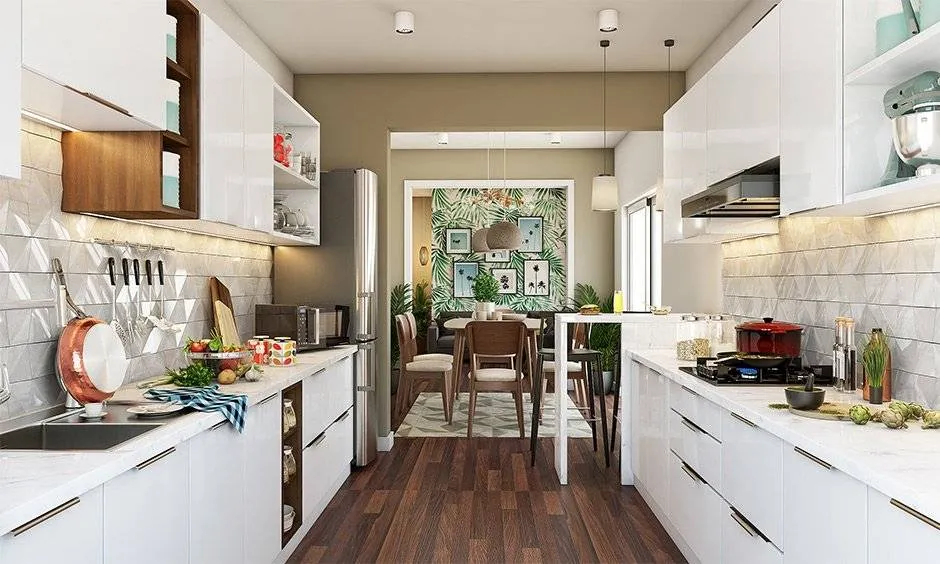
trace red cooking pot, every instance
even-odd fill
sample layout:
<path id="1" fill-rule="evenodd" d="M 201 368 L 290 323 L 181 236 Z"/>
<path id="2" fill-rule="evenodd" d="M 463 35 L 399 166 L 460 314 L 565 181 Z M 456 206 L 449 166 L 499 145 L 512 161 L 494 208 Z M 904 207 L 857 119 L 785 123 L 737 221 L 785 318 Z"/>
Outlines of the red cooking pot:
<path id="1" fill-rule="evenodd" d="M 776 321 L 768 317 L 761 322 L 749 322 L 736 326 L 737 340 L 737 350 L 742 353 L 758 355 L 768 355 L 788 357 L 801 357 L 801 340 L 803 328 L 795 324 Z"/>

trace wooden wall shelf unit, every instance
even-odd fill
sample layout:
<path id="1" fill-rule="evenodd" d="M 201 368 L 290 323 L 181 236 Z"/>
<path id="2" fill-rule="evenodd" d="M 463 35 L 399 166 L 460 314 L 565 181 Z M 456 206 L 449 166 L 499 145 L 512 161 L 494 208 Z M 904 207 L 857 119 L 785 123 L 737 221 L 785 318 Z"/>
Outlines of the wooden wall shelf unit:
<path id="1" fill-rule="evenodd" d="M 187 0 L 167 0 L 167 13 L 177 18 L 177 62 L 167 59 L 166 76 L 180 83 L 180 134 L 169 131 L 141 132 L 99 132 L 87 131 L 64 133 L 62 137 L 63 153 L 63 211 L 77 213 L 91 213 L 127 219 L 194 219 L 199 217 L 199 161 L 200 23 L 198 10 Z M 165 150 L 180 155 L 180 208 L 164 205 L 162 191 L 162 154 Z"/>
<path id="2" fill-rule="evenodd" d="M 293 477 L 282 488 L 282 503 L 291 506 L 295 512 L 295 517 L 291 529 L 285 532 L 282 528 L 282 546 L 286 546 L 301 525 L 305 514 L 302 507 L 303 493 L 303 446 L 302 442 L 303 404 L 302 381 L 297 383 L 285 389 L 282 396 L 283 400 L 291 400 L 296 417 L 296 426 L 293 432 L 283 438 L 283 445 L 292 447 L 297 470 Z"/>

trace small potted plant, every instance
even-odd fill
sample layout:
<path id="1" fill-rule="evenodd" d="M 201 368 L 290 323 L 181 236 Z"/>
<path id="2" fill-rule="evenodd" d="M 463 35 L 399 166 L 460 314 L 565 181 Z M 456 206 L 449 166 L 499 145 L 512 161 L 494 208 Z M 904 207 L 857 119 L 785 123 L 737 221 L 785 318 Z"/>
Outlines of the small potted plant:
<path id="1" fill-rule="evenodd" d="M 495 302 L 499 294 L 499 284 L 493 275 L 487 271 L 481 271 L 474 279 L 472 289 L 476 301 L 475 318 L 479 320 L 485 320 L 491 318 L 495 310 Z"/>
<path id="2" fill-rule="evenodd" d="M 889 352 L 887 341 L 887 337 L 882 333 L 873 333 L 863 351 L 862 360 L 869 388 L 869 400 L 871 404 L 881 404 L 883 396 L 883 383 Z"/>

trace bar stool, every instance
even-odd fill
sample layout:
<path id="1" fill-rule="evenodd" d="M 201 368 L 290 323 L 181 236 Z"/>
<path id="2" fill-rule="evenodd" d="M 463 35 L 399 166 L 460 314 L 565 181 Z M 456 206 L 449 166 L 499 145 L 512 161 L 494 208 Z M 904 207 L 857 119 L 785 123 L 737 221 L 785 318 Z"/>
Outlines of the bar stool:
<path id="1" fill-rule="evenodd" d="M 610 451 L 614 452 L 616 445 L 616 440 L 617 424 L 619 416 L 620 399 L 621 391 L 621 371 L 620 352 L 619 350 L 614 353 L 614 371 L 612 385 L 612 390 L 614 394 L 614 399 L 611 424 L 611 430 Z"/>
<path id="2" fill-rule="evenodd" d="M 608 440 L 608 432 L 604 394 L 600 394 L 600 415 L 595 408 L 595 401 L 598 396 L 594 390 L 603 389 L 601 365 L 601 352 L 585 348 L 583 349 L 573 349 L 568 352 L 568 359 L 573 362 L 582 362 L 586 364 L 587 370 L 586 379 L 587 383 L 588 407 L 577 407 L 579 412 L 588 411 L 587 423 L 591 424 L 593 448 L 597 452 L 597 440 L 596 423 L 600 420 L 602 431 L 602 437 L 606 466 L 610 468 L 610 450 Z M 543 362 L 554 362 L 555 356 L 555 349 L 539 349 L 538 354 L 538 361 L 536 365 L 536 373 L 532 383 L 532 427 L 530 447 L 531 455 L 531 466 L 535 467 L 535 461 L 542 396 L 544 372 L 543 367 Z M 555 394 L 567 393 L 567 389 L 563 390 L 556 389 Z M 556 417 L 565 417 L 565 413 L 556 413 Z M 601 378 L 600 384 L 597 378 Z"/>

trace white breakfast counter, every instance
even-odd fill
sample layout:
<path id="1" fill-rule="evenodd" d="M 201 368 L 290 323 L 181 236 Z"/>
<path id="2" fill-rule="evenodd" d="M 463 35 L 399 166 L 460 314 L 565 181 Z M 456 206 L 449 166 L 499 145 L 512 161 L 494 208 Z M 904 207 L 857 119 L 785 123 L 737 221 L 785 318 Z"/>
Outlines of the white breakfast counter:
<path id="1" fill-rule="evenodd" d="M 0 537 L 22 523 L 94 488 L 125 472 L 141 461 L 179 444 L 212 427 L 224 419 L 221 414 L 196 412 L 165 420 L 161 427 L 107 451 L 0 451 Z M 289 367 L 266 367 L 262 380 L 255 382 L 242 381 L 222 388 L 225 393 L 246 394 L 250 407 L 310 375 L 355 353 L 357 348 L 352 345 L 298 355 L 296 365 Z M 115 393 L 115 399 L 124 400 L 142 399 L 142 391 L 131 384 Z M 125 405 L 110 405 L 107 410 L 126 409 Z"/>

